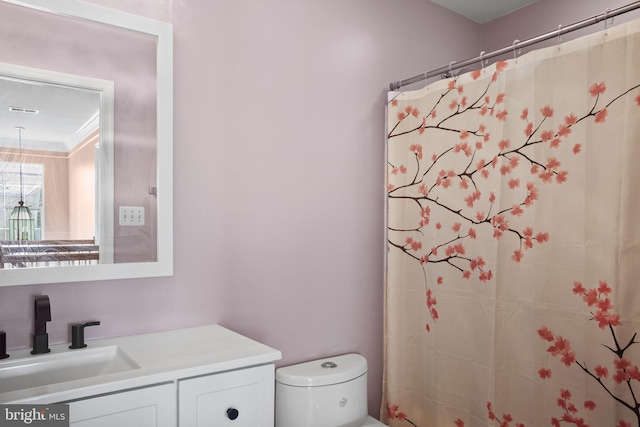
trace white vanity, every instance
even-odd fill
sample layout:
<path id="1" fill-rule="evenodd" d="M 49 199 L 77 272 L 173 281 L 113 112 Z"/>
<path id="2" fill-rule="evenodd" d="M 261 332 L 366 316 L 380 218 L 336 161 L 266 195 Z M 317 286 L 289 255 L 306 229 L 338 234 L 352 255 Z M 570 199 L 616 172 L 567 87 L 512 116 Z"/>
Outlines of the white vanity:
<path id="1" fill-rule="evenodd" d="M 11 357 L 0 362 L 0 403 L 40 404 L 69 403 L 71 425 L 79 427 L 187 427 L 210 426 L 273 427 L 274 417 L 274 361 L 281 359 L 281 352 L 217 325 L 193 328 L 91 341 L 86 349 L 70 350 L 68 344 L 51 346 L 51 353 L 43 355 L 31 355 L 29 349 L 10 352 Z"/>

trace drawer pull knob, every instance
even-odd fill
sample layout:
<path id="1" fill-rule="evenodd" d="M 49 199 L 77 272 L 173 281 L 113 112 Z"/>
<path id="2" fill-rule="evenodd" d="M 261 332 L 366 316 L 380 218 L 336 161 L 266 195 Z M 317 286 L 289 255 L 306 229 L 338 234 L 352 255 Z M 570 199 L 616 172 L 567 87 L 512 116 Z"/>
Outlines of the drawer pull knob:
<path id="1" fill-rule="evenodd" d="M 239 411 L 237 409 L 233 408 L 228 408 L 226 412 L 227 413 L 227 417 L 231 420 L 233 420 L 237 419 L 239 415 Z"/>

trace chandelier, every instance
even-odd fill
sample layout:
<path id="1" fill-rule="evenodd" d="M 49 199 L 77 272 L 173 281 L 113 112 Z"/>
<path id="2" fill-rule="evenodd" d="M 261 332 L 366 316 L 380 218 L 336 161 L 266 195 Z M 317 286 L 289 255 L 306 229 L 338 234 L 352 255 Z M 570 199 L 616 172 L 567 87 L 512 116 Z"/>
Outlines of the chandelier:
<path id="1" fill-rule="evenodd" d="M 10 240 L 19 241 L 34 240 L 35 236 L 35 229 L 33 217 L 28 207 L 24 205 L 24 184 L 23 175 L 22 152 L 22 145 L 21 136 L 23 127 L 16 126 L 19 136 L 19 158 L 20 168 L 19 172 L 20 186 L 20 199 L 17 206 L 15 206 L 9 218 Z"/>

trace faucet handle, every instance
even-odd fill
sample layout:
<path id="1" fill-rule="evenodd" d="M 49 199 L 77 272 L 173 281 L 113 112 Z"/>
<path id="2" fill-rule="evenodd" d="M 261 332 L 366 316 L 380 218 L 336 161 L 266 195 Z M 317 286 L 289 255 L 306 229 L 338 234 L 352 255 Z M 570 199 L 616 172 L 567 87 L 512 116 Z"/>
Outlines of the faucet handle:
<path id="1" fill-rule="evenodd" d="M 90 321 L 88 322 L 71 324 L 71 335 L 72 341 L 70 349 L 76 349 L 88 347 L 87 346 L 84 341 L 84 328 L 90 326 L 95 326 L 100 325 L 100 321 Z"/>

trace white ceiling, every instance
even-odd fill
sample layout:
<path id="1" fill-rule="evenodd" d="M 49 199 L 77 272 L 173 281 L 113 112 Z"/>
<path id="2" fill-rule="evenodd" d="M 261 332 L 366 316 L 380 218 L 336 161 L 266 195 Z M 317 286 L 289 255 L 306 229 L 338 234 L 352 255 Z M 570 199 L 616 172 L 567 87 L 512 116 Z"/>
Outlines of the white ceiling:
<path id="1" fill-rule="evenodd" d="M 100 94 L 93 91 L 50 84 L 33 82 L 0 76 L 0 147 L 19 148 L 17 125 L 23 127 L 22 136 L 22 147 L 26 149 L 49 151 L 67 152 L 98 126 L 98 113 L 100 106 Z M 10 111 L 10 107 L 37 110 L 37 114 Z"/>
<path id="2" fill-rule="evenodd" d="M 430 0 L 433 2 L 449 9 L 472 20 L 481 24 L 488 22 L 499 17 L 503 16 L 537 1 L 538 0 Z"/>

